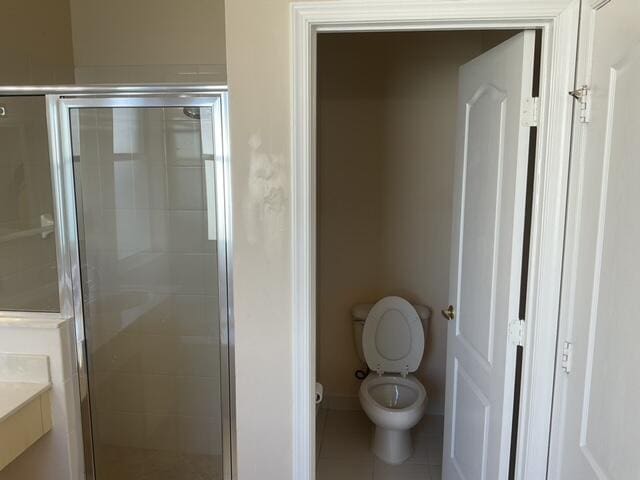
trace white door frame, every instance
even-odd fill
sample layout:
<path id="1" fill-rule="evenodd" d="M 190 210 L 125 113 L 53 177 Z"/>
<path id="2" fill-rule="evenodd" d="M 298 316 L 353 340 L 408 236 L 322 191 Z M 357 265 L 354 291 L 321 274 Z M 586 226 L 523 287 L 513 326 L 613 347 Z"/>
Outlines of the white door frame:
<path id="1" fill-rule="evenodd" d="M 292 144 L 292 316 L 293 368 L 292 391 L 293 422 L 292 426 L 293 466 L 292 477 L 296 480 L 313 480 L 315 476 L 315 444 L 316 268 L 316 36 L 318 32 L 542 28 L 542 50 L 540 74 L 540 118 L 537 137 L 526 317 L 526 327 L 518 435 L 516 478 L 536 480 L 546 478 L 555 363 L 570 141 L 573 102 L 567 92 L 574 88 L 574 80 L 580 0 L 328 0 L 292 2 L 291 10 L 292 96 L 291 100 Z"/>

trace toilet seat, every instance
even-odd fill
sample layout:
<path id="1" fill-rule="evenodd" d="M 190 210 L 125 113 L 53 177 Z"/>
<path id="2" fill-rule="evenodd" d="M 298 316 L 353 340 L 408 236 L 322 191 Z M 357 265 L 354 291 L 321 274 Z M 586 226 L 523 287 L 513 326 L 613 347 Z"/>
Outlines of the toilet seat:
<path id="1" fill-rule="evenodd" d="M 405 299 L 395 296 L 390 296 L 380 300 L 370 310 L 365 322 L 363 333 L 363 348 L 365 359 L 370 369 L 380 374 L 387 373 L 399 373 L 404 376 L 417 370 L 424 352 L 424 330 L 419 316 L 415 308 Z"/>

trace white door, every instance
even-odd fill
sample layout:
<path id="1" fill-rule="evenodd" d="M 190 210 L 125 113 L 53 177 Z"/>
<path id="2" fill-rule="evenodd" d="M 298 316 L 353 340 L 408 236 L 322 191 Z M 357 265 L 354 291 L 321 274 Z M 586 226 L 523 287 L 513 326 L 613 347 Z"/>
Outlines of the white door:
<path id="1" fill-rule="evenodd" d="M 576 114 L 568 209 L 567 234 L 559 335 L 559 346 L 548 479 L 611 480 L 640 480 L 640 269 L 640 63 L 640 0 L 614 0 L 610 2 L 584 2 L 581 24 L 581 38 L 578 80 L 587 84 L 591 91 L 589 123 L 582 123 Z M 563 365 L 564 341 L 569 342 L 570 362 Z"/>
<path id="2" fill-rule="evenodd" d="M 532 96 L 535 32 L 525 31 L 460 67 L 458 103 L 458 129 L 455 174 L 454 222 L 452 242 L 450 301 L 456 311 L 448 326 L 446 394 L 443 475 L 444 480 L 498 480 L 507 479 L 513 404 L 516 345 L 508 336 L 509 321 L 518 319 L 529 139 L 529 127 L 523 126 L 521 115 L 524 98 Z"/>

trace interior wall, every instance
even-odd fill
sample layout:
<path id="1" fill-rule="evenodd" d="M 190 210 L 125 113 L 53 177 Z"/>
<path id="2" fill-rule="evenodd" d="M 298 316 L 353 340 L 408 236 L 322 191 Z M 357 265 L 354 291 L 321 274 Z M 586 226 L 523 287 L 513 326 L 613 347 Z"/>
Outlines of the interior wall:
<path id="1" fill-rule="evenodd" d="M 426 340 L 424 357 L 416 374 L 426 387 L 429 397 L 428 412 L 444 414 L 447 322 L 438 312 L 448 303 L 458 67 L 510 35 L 506 32 L 489 34 L 478 31 L 462 32 L 430 32 L 321 34 L 318 40 L 318 260 L 317 375 L 328 397 L 356 397 L 360 383 L 354 376 L 355 369 L 362 368 L 355 351 L 350 310 L 355 303 L 374 302 L 387 295 L 399 295 L 414 303 L 430 306 L 434 313 L 425 325 Z"/>
<path id="2" fill-rule="evenodd" d="M 172 83 L 195 82 L 223 83 L 226 79 L 224 0 L 185 0 L 181 1 L 161 0 L 70 0 L 73 31 L 74 64 L 77 83 L 119 83 L 168 82 Z"/>
<path id="3" fill-rule="evenodd" d="M 229 95 L 232 191 L 234 331 L 235 339 L 237 476 L 245 480 L 286 480 L 292 478 L 292 376 L 291 249 L 290 113 L 289 0 L 227 0 L 225 5 Z"/>
<path id="4" fill-rule="evenodd" d="M 226 64 L 224 0 L 135 0 L 3 0 L 2 5 L 2 26 L 0 33 L 0 85 L 48 85 L 96 83 L 224 83 L 226 79 Z"/>
<path id="5" fill-rule="evenodd" d="M 0 85 L 49 84 L 74 84 L 73 57 L 69 0 L 2 0 L 2 24 L 0 28 Z"/>

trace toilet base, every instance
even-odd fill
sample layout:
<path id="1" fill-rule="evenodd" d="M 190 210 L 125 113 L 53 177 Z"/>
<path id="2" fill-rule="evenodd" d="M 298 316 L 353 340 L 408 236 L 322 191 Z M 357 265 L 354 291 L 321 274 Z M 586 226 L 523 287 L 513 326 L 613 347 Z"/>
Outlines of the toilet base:
<path id="1" fill-rule="evenodd" d="M 376 427 L 372 447 L 373 452 L 379 459 L 388 464 L 396 465 L 402 463 L 410 457 L 412 453 L 412 446 L 410 430 L 395 430 Z"/>

